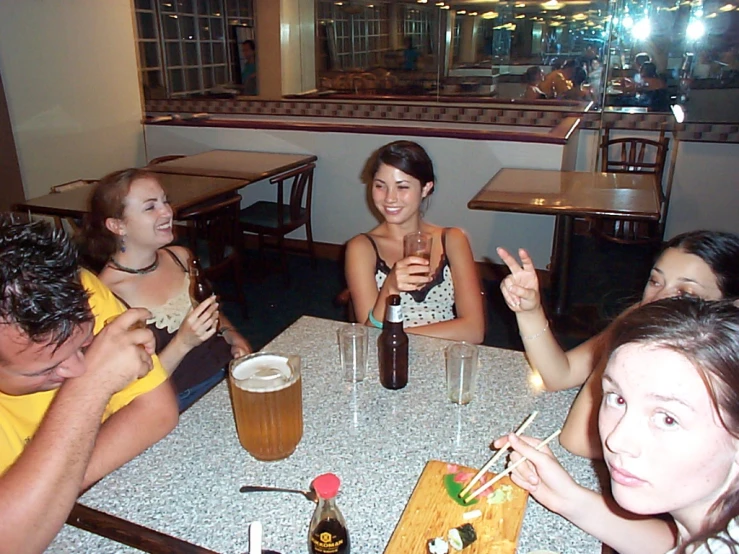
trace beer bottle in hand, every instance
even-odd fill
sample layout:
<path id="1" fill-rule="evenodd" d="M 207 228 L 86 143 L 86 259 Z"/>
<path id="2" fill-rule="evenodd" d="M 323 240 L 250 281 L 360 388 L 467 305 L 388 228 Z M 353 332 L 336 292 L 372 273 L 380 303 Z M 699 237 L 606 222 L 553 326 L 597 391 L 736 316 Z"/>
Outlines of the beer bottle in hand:
<path id="1" fill-rule="evenodd" d="M 206 300 L 213 294 L 213 289 L 211 285 L 204 275 L 198 259 L 193 256 L 190 261 L 189 267 L 190 287 L 190 296 L 194 307 Z"/>
<path id="2" fill-rule="evenodd" d="M 378 340 L 379 374 L 381 383 L 385 388 L 395 390 L 405 387 L 408 380 L 408 337 L 403 328 L 403 315 L 399 295 L 389 295 L 383 329 Z"/>
<path id="3" fill-rule="evenodd" d="M 338 492 L 340 484 L 339 478 L 330 472 L 319 476 L 314 480 L 312 485 L 318 496 L 318 504 L 309 525 L 308 544 L 310 554 L 350 554 L 350 539 L 344 518 L 336 504 L 335 498 Z"/>

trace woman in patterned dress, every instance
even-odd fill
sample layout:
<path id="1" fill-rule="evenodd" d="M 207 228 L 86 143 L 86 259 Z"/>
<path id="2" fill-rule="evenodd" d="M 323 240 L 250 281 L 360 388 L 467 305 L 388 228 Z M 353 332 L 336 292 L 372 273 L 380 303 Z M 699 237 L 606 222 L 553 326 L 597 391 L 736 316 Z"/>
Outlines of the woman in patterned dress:
<path id="1" fill-rule="evenodd" d="M 485 322 L 480 282 L 469 241 L 464 231 L 458 228 L 442 228 L 423 220 L 423 203 L 434 190 L 435 180 L 433 165 L 428 155 L 420 145 L 409 141 L 397 141 L 379 148 L 365 167 L 373 204 L 382 219 L 381 223 L 369 232 L 358 235 L 347 242 L 345 272 L 355 311 L 359 319 L 369 325 L 376 325 L 384 319 L 387 296 L 400 294 L 406 330 L 411 333 L 481 344 L 484 337 Z M 403 257 L 403 236 L 416 231 L 428 233 L 433 237 L 430 261 L 417 256 Z"/>

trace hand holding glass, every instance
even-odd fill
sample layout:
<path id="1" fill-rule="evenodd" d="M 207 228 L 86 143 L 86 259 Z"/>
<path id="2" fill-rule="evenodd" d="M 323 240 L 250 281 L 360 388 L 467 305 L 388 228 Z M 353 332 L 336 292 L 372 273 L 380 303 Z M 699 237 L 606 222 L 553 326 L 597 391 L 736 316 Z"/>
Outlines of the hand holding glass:
<path id="1" fill-rule="evenodd" d="M 366 327 L 360 324 L 352 323 L 341 327 L 338 331 L 340 357 L 340 361 L 345 381 L 352 382 L 357 382 L 361 381 L 365 378 L 368 354 L 368 337 Z"/>
<path id="2" fill-rule="evenodd" d="M 418 231 L 404 235 L 403 244 L 403 257 L 415 256 L 423 258 L 430 262 L 433 240 L 433 236 L 428 233 Z"/>

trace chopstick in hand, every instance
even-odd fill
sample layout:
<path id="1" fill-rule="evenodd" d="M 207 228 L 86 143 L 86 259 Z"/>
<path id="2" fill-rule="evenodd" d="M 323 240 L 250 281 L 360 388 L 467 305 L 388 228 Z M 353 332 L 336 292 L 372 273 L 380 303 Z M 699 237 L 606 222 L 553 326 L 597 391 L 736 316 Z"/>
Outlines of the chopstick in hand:
<path id="1" fill-rule="evenodd" d="M 458 495 L 460 498 L 465 496 L 478 481 L 479 481 L 492 465 L 496 463 L 510 447 L 510 443 L 507 441 L 486 463 L 475 475 L 465 487 Z M 533 411 L 516 431 L 515 434 L 519 437 L 538 415 L 538 411 Z"/>
<path id="2" fill-rule="evenodd" d="M 506 470 L 499 474 L 491 480 L 484 484 L 473 493 L 464 499 L 465 503 L 467 503 L 476 497 L 513 471 L 517 467 L 524 462 L 527 461 L 527 457 L 522 457 L 514 463 L 507 467 Z M 561 428 L 538 444 L 534 449 L 538 451 L 554 439 L 561 433 Z"/>

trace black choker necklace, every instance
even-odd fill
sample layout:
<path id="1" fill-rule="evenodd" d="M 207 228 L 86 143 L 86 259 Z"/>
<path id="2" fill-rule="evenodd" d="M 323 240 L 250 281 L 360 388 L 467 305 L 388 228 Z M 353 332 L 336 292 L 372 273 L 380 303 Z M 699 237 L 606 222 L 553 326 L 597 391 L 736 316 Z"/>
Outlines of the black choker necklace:
<path id="1" fill-rule="evenodd" d="M 153 263 L 147 266 L 140 269 L 136 269 L 127 267 L 122 265 L 117 262 L 112 258 L 109 261 L 110 266 L 115 269 L 131 274 L 143 275 L 150 273 L 154 271 L 158 268 L 159 263 L 158 252 Z"/>

